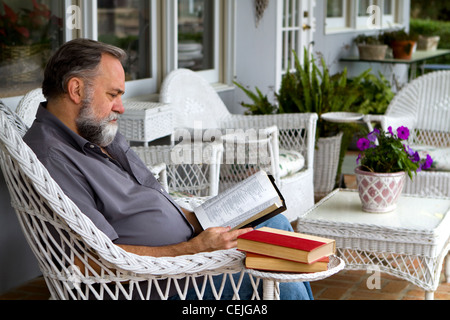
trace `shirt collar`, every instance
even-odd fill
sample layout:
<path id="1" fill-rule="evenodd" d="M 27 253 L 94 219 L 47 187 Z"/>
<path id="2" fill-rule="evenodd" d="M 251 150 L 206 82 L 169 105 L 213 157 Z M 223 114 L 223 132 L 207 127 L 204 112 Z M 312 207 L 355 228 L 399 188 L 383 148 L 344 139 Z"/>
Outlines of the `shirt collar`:
<path id="1" fill-rule="evenodd" d="M 64 135 L 66 140 L 77 146 L 82 152 L 86 153 L 85 148 L 92 144 L 87 140 L 73 131 L 68 127 L 58 118 L 47 110 L 47 102 L 42 102 L 40 105 L 36 115 L 36 120 L 41 122 L 46 123 L 57 130 L 63 135 Z"/>

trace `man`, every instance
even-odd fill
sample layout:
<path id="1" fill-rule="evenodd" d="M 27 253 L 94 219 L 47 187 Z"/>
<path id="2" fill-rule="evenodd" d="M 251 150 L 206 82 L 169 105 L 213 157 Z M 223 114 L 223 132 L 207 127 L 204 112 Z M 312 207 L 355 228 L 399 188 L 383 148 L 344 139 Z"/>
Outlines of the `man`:
<path id="1" fill-rule="evenodd" d="M 175 256 L 235 248 L 238 236 L 250 231 L 250 228 L 232 231 L 228 228 L 219 227 L 202 230 L 193 212 L 183 212 L 165 191 L 130 147 L 125 139 L 117 130 L 117 119 L 124 111 L 122 96 L 125 91 L 125 74 L 121 63 L 126 54 L 118 48 L 87 39 L 77 39 L 63 45 L 50 60 L 46 68 L 42 89 L 47 101 L 40 106 L 34 123 L 27 133 L 24 139 L 64 191 L 94 223 L 102 231 L 117 245 L 130 252 L 140 255 L 159 257 Z M 297 297 L 311 298 L 309 286 L 300 288 L 301 292 Z M 272 223 L 280 226 L 276 218 Z"/>

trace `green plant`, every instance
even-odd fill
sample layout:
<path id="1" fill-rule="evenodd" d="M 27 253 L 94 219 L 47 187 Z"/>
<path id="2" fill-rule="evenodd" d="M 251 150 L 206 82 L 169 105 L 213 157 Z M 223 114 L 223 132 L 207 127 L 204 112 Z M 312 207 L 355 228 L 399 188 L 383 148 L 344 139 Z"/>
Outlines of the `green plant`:
<path id="1" fill-rule="evenodd" d="M 236 82 L 233 83 L 240 88 L 254 103 L 250 104 L 243 102 L 240 104 L 249 110 L 244 113 L 248 115 L 250 114 L 254 115 L 271 114 L 276 113 L 277 107 L 269 101 L 268 97 L 261 92 L 258 88 L 255 88 L 256 92 L 255 94 L 250 90 L 246 88 L 242 85 Z"/>
<path id="2" fill-rule="evenodd" d="M 279 91 L 275 93 L 276 100 L 273 104 L 268 99 L 267 95 L 263 95 L 259 89 L 255 87 L 256 93 L 235 82 L 238 87 L 243 90 L 253 103 L 242 103 L 243 106 L 248 109 L 247 113 L 254 114 L 293 113 L 317 113 L 319 117 L 317 128 L 317 137 L 323 137 L 330 136 L 341 130 L 337 125 L 324 121 L 320 116 L 325 113 L 338 111 L 359 112 L 357 102 L 362 100 L 361 93 L 361 85 L 364 79 L 368 79 L 371 70 L 369 69 L 349 81 L 347 78 L 347 68 L 343 72 L 331 75 L 323 57 L 319 66 L 314 57 L 310 58 L 309 53 L 305 50 L 303 65 L 300 62 L 298 56 L 294 51 L 294 71 L 288 71 L 283 77 Z"/>
<path id="3" fill-rule="evenodd" d="M 403 143 L 409 138 L 409 128 L 402 126 L 397 129 L 396 133 L 392 132 L 392 127 L 388 127 L 388 132 L 382 133 L 377 129 L 371 132 L 365 137 L 358 139 L 357 146 L 361 151 L 356 163 L 360 163 L 362 168 L 371 172 L 384 173 L 389 173 L 405 171 L 412 180 L 413 173 L 430 168 L 433 161 L 431 157 L 427 154 L 426 159 L 421 159 L 419 154 Z"/>
<path id="4" fill-rule="evenodd" d="M 359 91 L 359 95 L 352 108 L 354 112 L 366 114 L 384 114 L 389 104 L 395 95 L 392 90 L 390 82 L 389 82 L 380 71 L 377 76 L 371 73 L 366 75 L 360 82 L 358 87 Z M 347 81 L 351 82 L 354 80 L 350 79 Z"/>
<path id="5" fill-rule="evenodd" d="M 358 35 L 354 40 L 355 44 L 360 45 L 360 44 L 365 45 L 383 45 L 384 43 L 382 37 L 381 39 L 381 35 L 370 35 L 360 34 L 362 35 Z"/>
<path id="6" fill-rule="evenodd" d="M 387 31 L 383 32 L 380 36 L 380 40 L 384 42 L 385 44 L 390 45 L 391 45 L 393 41 L 401 41 L 412 40 L 416 40 L 416 36 L 412 35 L 405 31 L 405 29 L 398 29 L 400 30 L 395 30 Z"/>

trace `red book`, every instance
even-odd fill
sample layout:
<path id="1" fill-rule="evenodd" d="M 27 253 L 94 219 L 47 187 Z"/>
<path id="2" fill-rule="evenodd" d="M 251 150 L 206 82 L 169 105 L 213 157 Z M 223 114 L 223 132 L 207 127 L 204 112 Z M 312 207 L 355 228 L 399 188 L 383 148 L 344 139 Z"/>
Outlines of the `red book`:
<path id="1" fill-rule="evenodd" d="M 243 235 L 238 238 L 238 244 L 237 248 L 242 251 L 288 260 L 305 263 L 312 263 L 335 253 L 335 240 L 326 238 L 303 234 L 264 227 L 250 232 Z"/>

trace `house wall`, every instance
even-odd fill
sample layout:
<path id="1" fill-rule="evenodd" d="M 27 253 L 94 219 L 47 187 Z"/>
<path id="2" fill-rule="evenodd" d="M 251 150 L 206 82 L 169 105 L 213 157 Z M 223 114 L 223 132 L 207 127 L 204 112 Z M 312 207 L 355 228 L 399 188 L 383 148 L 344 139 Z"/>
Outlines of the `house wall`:
<path id="1" fill-rule="evenodd" d="M 325 24 L 324 26 L 326 7 L 326 1 L 318 1 L 315 10 L 315 15 L 318 22 L 316 27 L 316 31 L 314 35 L 314 52 L 322 54 L 327 64 L 331 73 L 341 72 L 346 66 L 350 76 L 355 76 L 371 67 L 372 73 L 377 74 L 380 72 L 393 83 L 395 78 L 401 85 L 408 81 L 408 68 L 404 65 L 396 65 L 373 63 L 360 63 L 340 62 L 340 59 L 346 56 L 358 56 L 357 46 L 352 42 L 356 36 L 362 33 L 369 33 L 368 31 L 362 32 L 346 32 L 330 34 L 325 34 Z M 402 14 L 399 21 L 409 30 L 410 4 L 410 0 L 404 0 L 399 4 L 403 7 L 399 10 Z M 376 30 L 371 33 L 376 33 Z"/>
<path id="2" fill-rule="evenodd" d="M 276 82 L 276 62 L 279 58 L 276 51 L 277 41 L 277 2 L 282 0 L 270 1 L 258 28 L 255 24 L 254 1 L 236 1 L 236 69 L 235 73 L 237 81 L 251 89 L 257 87 L 265 94 L 272 98 Z M 342 71 L 346 66 L 349 76 L 355 76 L 371 67 L 373 74 L 380 72 L 393 83 L 395 78 L 400 85 L 406 83 L 408 78 L 408 68 L 404 65 L 395 65 L 372 63 L 356 63 L 340 62 L 341 58 L 347 56 L 358 56 L 357 49 L 352 40 L 359 34 L 367 31 L 355 31 L 329 34 L 325 33 L 326 1 L 316 0 L 316 5 L 313 13 L 316 19 L 315 31 L 313 36 L 314 40 L 313 53 L 317 56 L 323 56 L 332 74 Z M 250 101 L 240 89 L 235 90 L 235 100 L 230 100 L 226 102 L 232 113 L 241 113 L 245 110 L 239 105 L 243 101 Z M 400 20 L 404 26 L 409 26 L 410 6 L 410 0 L 404 0 L 400 3 L 402 15 Z"/>

